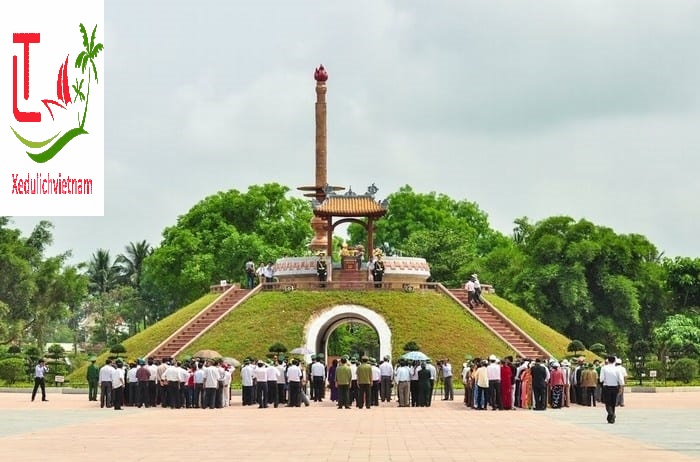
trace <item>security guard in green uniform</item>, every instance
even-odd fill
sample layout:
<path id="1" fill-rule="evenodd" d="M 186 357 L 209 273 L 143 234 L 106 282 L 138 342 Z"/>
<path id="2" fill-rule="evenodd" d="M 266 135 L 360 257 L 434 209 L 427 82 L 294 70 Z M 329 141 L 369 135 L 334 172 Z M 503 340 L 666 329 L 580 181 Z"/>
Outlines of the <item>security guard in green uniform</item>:
<path id="1" fill-rule="evenodd" d="M 90 358 L 91 364 L 88 366 L 86 376 L 88 384 L 89 390 L 89 401 L 97 401 L 97 391 L 99 379 L 99 368 L 95 364 L 96 359 L 94 356 Z"/>

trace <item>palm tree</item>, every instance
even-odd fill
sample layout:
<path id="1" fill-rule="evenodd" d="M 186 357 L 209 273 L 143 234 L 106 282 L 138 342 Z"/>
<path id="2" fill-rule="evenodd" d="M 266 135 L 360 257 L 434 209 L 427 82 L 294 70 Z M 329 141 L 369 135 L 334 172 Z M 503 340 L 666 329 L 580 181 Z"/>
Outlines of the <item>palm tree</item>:
<path id="1" fill-rule="evenodd" d="M 85 107 L 83 116 L 80 122 L 80 128 L 83 129 L 85 124 L 89 100 L 91 78 L 91 74 L 94 73 L 96 83 L 99 83 L 97 69 L 96 65 L 94 60 L 97 56 L 104 48 L 102 43 L 95 44 L 95 41 L 97 25 L 93 29 L 91 37 L 89 41 L 85 27 L 81 22 L 80 26 L 80 30 L 82 34 L 84 50 L 78 56 L 75 63 L 75 68 L 80 68 L 83 75 L 89 62 L 92 68 L 88 70 L 88 82 L 87 93 L 85 101 Z"/>
<path id="2" fill-rule="evenodd" d="M 120 272 L 121 268 L 117 263 L 112 261 L 108 250 L 98 248 L 97 252 L 92 255 L 91 259 L 88 263 L 88 268 L 86 273 L 89 279 L 89 286 L 92 293 L 103 294 L 109 291 L 118 285 Z"/>
<path id="3" fill-rule="evenodd" d="M 125 248 L 126 253 L 118 256 L 115 262 L 120 265 L 122 269 L 122 276 L 133 286 L 137 289 L 140 289 L 141 278 L 144 260 L 153 253 L 153 249 L 147 241 L 145 240 L 136 243 L 130 242 Z"/>

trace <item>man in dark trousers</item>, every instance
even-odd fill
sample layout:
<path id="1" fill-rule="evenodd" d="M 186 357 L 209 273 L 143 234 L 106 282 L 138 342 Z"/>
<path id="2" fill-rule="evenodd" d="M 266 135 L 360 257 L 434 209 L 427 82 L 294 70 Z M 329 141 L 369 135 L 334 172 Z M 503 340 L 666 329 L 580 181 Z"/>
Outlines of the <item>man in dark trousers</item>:
<path id="1" fill-rule="evenodd" d="M 37 393 L 37 389 L 41 388 L 42 397 L 42 401 L 47 401 L 46 397 L 45 384 L 45 375 L 48 371 L 48 368 L 45 364 L 44 359 L 40 359 L 38 363 L 35 368 L 34 381 L 34 385 L 32 393 L 31 401 L 34 401 Z"/>
<path id="2" fill-rule="evenodd" d="M 96 359 L 93 355 L 90 359 L 91 363 L 87 369 L 86 377 L 88 384 L 88 391 L 89 401 L 97 401 L 97 391 L 99 380 L 99 369 L 95 363 Z"/>
<path id="3" fill-rule="evenodd" d="M 327 281 L 327 263 L 325 259 L 325 253 L 321 251 L 318 255 L 318 258 L 316 266 L 318 278 L 320 287 L 324 287 L 326 286 L 325 282 Z"/>
<path id="4" fill-rule="evenodd" d="M 545 400 L 547 385 L 547 379 L 548 373 L 547 369 L 543 366 L 540 358 L 537 358 L 534 365 L 531 368 L 532 386 L 534 398 L 534 410 L 546 410 L 546 400 Z"/>
<path id="5" fill-rule="evenodd" d="M 614 424 L 616 419 L 615 409 L 618 395 L 624 385 L 624 378 L 621 373 L 620 369 L 615 366 L 616 359 L 615 356 L 607 356 L 606 363 L 601 369 L 599 379 L 602 385 L 602 397 L 606 406 L 608 424 Z"/>
<path id="6" fill-rule="evenodd" d="M 379 253 L 375 262 L 374 263 L 372 272 L 373 276 L 373 279 L 375 283 L 375 288 L 381 288 L 382 286 L 383 275 L 385 270 L 384 262 L 382 261 L 382 257 L 381 253 Z"/>
<path id="7" fill-rule="evenodd" d="M 366 356 L 361 357 L 361 363 L 357 369 L 357 380 L 359 388 L 359 392 L 357 402 L 357 407 L 361 409 L 363 406 L 367 409 L 371 409 L 371 398 L 370 393 L 372 381 L 372 371 L 371 367 L 368 363 L 369 358 Z"/>

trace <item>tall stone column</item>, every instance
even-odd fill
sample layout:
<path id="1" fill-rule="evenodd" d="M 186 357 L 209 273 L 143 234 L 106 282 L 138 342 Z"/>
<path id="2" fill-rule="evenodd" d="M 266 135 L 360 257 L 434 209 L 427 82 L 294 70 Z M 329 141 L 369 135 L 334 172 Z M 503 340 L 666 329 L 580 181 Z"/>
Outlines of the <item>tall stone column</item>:
<path id="1" fill-rule="evenodd" d="M 326 198 L 327 174 L 327 118 L 326 95 L 327 90 L 326 83 L 328 77 L 328 73 L 322 65 L 315 70 L 314 77 L 316 81 L 316 89 L 317 99 L 315 105 L 315 198 L 320 204 Z M 327 221 L 319 217 L 314 216 L 311 221 L 311 226 L 314 232 L 314 236 L 311 241 L 310 247 L 313 252 L 325 251 L 328 245 L 328 237 L 327 239 L 328 226 Z"/>

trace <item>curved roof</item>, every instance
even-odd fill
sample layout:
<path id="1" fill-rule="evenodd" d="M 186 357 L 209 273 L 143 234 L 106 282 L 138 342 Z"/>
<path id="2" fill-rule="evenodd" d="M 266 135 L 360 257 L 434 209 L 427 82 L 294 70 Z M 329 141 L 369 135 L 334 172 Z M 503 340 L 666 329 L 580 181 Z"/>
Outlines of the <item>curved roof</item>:
<path id="1" fill-rule="evenodd" d="M 380 217 L 386 214 L 387 210 L 382 204 L 374 200 L 371 196 L 365 195 L 333 195 L 327 197 L 323 202 L 314 208 L 314 215 L 322 217 L 336 216 L 345 217 Z"/>

